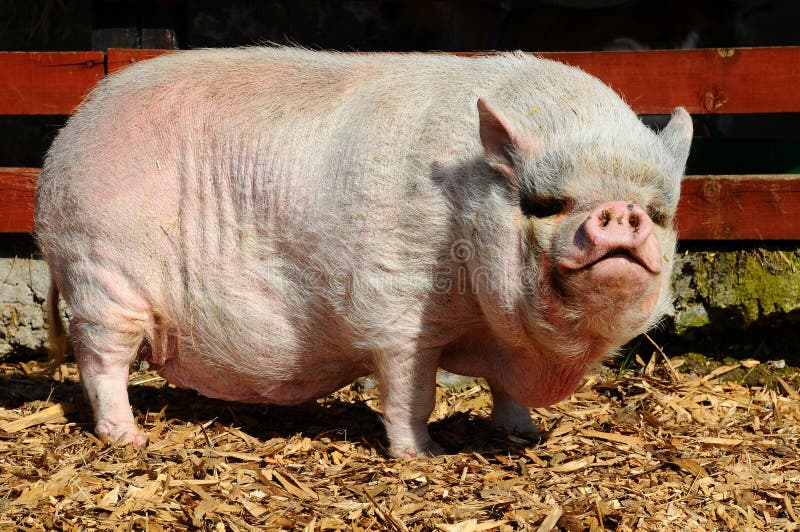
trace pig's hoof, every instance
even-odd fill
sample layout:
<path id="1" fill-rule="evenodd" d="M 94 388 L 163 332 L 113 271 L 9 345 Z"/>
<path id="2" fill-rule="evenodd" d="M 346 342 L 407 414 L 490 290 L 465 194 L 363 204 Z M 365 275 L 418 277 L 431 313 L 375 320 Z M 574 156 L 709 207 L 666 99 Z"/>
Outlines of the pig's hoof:
<path id="1" fill-rule="evenodd" d="M 507 433 L 519 435 L 527 439 L 537 440 L 540 436 L 540 432 L 538 428 L 531 419 L 529 414 L 526 413 L 524 417 L 520 416 L 512 416 L 506 417 L 496 416 L 492 415 L 492 424 L 497 428 Z"/>
<path id="2" fill-rule="evenodd" d="M 444 449 L 438 444 L 432 441 L 422 446 L 392 446 L 390 451 L 393 457 L 404 459 L 408 459 L 422 457 L 431 457 L 445 454 Z"/>
<path id="3" fill-rule="evenodd" d="M 95 431 L 99 438 L 105 443 L 109 445 L 124 445 L 131 444 L 135 447 L 143 447 L 147 442 L 147 438 L 137 427 L 123 426 L 116 426 L 103 422 L 97 424 Z"/>

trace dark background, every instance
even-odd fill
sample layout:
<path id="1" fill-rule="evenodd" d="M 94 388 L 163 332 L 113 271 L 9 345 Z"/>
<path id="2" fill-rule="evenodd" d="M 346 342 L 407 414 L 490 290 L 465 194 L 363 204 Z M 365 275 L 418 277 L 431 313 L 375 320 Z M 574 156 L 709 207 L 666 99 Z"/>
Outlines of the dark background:
<path id="1" fill-rule="evenodd" d="M 0 0 L 0 50 L 103 50 L 109 47 L 169 47 L 184 48 L 247 45 L 271 42 L 341 50 L 381 51 L 523 49 L 533 51 L 800 45 L 800 3 L 795 0 L 518 0 L 514 1 L 476 0 L 431 1 L 357 0 L 236 1 L 198 0 L 127 1 L 119 0 Z"/>

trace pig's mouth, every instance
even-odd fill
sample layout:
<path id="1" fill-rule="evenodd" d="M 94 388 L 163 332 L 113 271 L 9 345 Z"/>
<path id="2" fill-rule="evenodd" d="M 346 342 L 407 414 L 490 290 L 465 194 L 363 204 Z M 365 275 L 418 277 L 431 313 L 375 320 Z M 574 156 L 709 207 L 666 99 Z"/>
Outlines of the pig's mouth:
<path id="1" fill-rule="evenodd" d="M 633 264 L 637 264 L 652 273 L 659 273 L 651 271 L 647 264 L 633 254 L 629 250 L 621 249 L 617 250 L 611 251 L 585 266 L 584 269 L 589 269 L 601 262 L 612 259 L 621 259 L 629 262 Z"/>
<path id="2" fill-rule="evenodd" d="M 559 265 L 559 269 L 562 274 L 566 273 L 582 271 L 588 271 L 601 264 L 607 264 L 616 263 L 629 266 L 639 267 L 654 275 L 661 274 L 661 268 L 660 257 L 654 258 L 642 252 L 641 248 L 628 248 L 621 247 L 607 250 L 603 253 L 589 254 L 582 257 L 570 258 L 565 258 L 560 261 Z"/>

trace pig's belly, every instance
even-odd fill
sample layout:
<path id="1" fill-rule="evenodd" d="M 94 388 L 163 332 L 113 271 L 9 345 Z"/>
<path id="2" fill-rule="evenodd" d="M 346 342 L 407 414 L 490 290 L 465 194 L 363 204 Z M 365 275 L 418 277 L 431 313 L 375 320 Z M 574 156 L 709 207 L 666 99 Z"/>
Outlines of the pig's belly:
<path id="1" fill-rule="evenodd" d="M 257 353 L 238 353 L 227 356 L 216 355 L 212 359 L 202 353 L 179 351 L 171 353 L 163 353 L 155 357 L 145 357 L 155 370 L 170 383 L 182 388 L 192 389 L 207 397 L 238 402 L 295 405 L 322 397 L 350 383 L 359 377 L 369 374 L 371 370 L 369 364 L 347 356 L 332 354 L 320 357 L 318 352 L 300 353 L 293 356 L 290 365 L 283 353 L 271 353 L 267 350 Z M 248 361 L 244 365 L 241 360 Z"/>

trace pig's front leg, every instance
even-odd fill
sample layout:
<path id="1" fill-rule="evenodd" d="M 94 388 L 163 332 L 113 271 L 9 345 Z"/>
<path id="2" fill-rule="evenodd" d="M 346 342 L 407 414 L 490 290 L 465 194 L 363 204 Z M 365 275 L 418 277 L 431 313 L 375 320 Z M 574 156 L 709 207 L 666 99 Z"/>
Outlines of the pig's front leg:
<path id="1" fill-rule="evenodd" d="M 71 333 L 73 346 L 83 388 L 91 404 L 94 414 L 96 434 L 102 439 L 111 443 L 131 443 L 138 447 L 146 443 L 146 438 L 138 428 L 132 414 L 127 390 L 130 365 L 136 355 L 139 343 L 135 335 L 107 330 L 100 325 L 74 320 Z"/>
<path id="2" fill-rule="evenodd" d="M 515 401 L 498 385 L 490 383 L 493 401 L 493 407 L 491 417 L 492 424 L 497 427 L 509 433 L 515 433 L 530 436 L 535 436 L 540 432 L 531 419 L 529 408 Z"/>
<path id="3" fill-rule="evenodd" d="M 440 355 L 438 351 L 422 351 L 396 354 L 381 354 L 376 357 L 376 372 L 380 383 L 384 414 L 383 418 L 392 456 L 399 458 L 409 458 L 442 454 L 444 450 L 430 438 L 427 423 L 435 405 L 436 389 L 436 376 Z"/>

